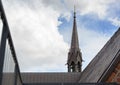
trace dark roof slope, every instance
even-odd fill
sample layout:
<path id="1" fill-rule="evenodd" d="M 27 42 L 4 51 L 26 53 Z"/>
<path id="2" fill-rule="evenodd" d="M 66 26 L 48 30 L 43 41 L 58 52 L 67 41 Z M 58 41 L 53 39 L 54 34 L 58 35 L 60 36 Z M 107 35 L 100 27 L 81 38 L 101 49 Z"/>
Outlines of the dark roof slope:
<path id="1" fill-rule="evenodd" d="M 120 27 L 118 30 L 113 36 L 106 44 L 101 50 L 89 64 L 81 74 L 80 81 L 78 82 L 101 82 L 104 77 L 105 77 L 108 72 L 109 74 L 108 70 L 109 72 L 111 68 L 113 68 L 114 63 L 118 61 L 120 61 L 120 53 L 119 55 L 120 51 L 119 53 L 120 47 Z"/>
<path id="2" fill-rule="evenodd" d="M 28 84 L 33 83 L 72 83 L 70 82 L 75 83 L 79 81 L 80 73 L 22 73 L 22 79 L 24 83 L 30 83 Z"/>

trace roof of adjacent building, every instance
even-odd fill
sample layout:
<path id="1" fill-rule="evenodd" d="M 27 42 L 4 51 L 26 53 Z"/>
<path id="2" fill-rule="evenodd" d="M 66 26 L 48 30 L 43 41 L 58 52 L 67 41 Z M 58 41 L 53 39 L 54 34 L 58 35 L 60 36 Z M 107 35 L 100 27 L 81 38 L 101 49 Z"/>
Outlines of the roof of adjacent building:
<path id="1" fill-rule="evenodd" d="M 21 76 L 22 74 L 22 79 L 24 83 L 72 83 L 70 82 L 74 83 L 78 82 L 80 77 L 80 73 L 22 73 Z"/>
<path id="2" fill-rule="evenodd" d="M 115 63 L 116 65 L 119 61 L 120 63 L 120 27 L 118 30 L 105 45 L 101 50 L 89 64 L 81 74 L 80 79 L 79 83 L 80 82 L 98 82 L 105 81 L 105 77 L 106 79 L 107 77 L 115 66 Z"/>

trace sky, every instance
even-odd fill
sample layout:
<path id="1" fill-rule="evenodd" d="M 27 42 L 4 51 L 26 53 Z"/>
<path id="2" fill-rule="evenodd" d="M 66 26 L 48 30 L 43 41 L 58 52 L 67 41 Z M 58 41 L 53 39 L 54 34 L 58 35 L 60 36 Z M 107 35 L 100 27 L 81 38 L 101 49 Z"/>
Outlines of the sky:
<path id="1" fill-rule="evenodd" d="M 67 68 L 66 61 L 67 63 L 68 52 L 70 48 L 71 38 L 73 23 L 73 13 L 74 5 L 76 5 L 77 21 L 77 26 L 79 38 L 79 43 L 82 54 L 82 57 L 84 61 L 82 64 L 82 68 L 84 71 L 84 69 L 100 50 L 120 26 L 120 5 L 119 7 L 120 0 L 11 0 L 2 0 L 5 11 L 9 25 L 14 44 L 19 64 L 21 72 L 67 72 Z"/>

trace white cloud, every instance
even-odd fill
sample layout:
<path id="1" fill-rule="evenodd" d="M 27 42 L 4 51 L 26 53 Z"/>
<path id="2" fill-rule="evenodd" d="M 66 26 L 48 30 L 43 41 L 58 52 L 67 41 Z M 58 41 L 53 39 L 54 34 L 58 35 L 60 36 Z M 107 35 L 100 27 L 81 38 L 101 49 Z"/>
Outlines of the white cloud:
<path id="1" fill-rule="evenodd" d="M 120 25 L 120 19 L 117 17 L 113 18 L 109 18 L 109 21 L 115 26 L 119 27 Z"/>
<path id="2" fill-rule="evenodd" d="M 96 16 L 94 15 L 98 16 L 98 18 L 103 19 L 107 16 L 108 16 L 108 10 L 110 6 L 110 4 L 114 2 L 116 0 L 91 0 L 93 1 L 89 0 L 85 1 L 87 0 L 65 0 L 66 5 L 67 5 L 69 10 L 73 9 L 75 3 L 76 5 L 76 7 L 78 11 L 79 11 L 81 15 L 86 15 L 90 14 L 94 16 Z"/>
<path id="3" fill-rule="evenodd" d="M 14 1 L 14 3 L 13 3 L 9 0 L 6 1 L 5 3 L 4 1 L 6 13 L 10 27 L 13 39 L 17 54 L 20 65 L 22 71 L 30 71 L 28 70 L 35 71 L 43 71 L 44 68 L 44 71 L 53 71 L 59 67 L 63 68 L 61 71 L 66 69 L 65 65 L 67 57 L 67 50 L 68 46 L 67 43 L 64 42 L 63 39 L 62 35 L 59 34 L 58 29 L 59 22 L 57 20 L 60 15 L 60 13 L 54 10 L 50 7 L 49 6 L 47 7 L 40 3 L 42 2 L 40 1 L 35 5 L 39 6 L 35 8 L 34 9 L 29 7 L 30 6 L 24 3 L 26 5 L 22 5 L 22 1 L 20 4 L 19 1 Z M 12 4 L 12 5 L 10 8 L 9 6 Z M 34 3 L 34 1 L 31 2 Z M 31 69 L 33 68 L 34 70 Z M 51 69 L 53 70 L 50 70 Z"/>
<path id="4" fill-rule="evenodd" d="M 109 20 L 110 17 L 114 17 L 111 15 L 115 14 L 113 12 L 113 10 L 118 10 L 120 8 L 119 5 L 120 0 L 94 0 L 90 1 L 92 0 L 87 1 L 83 0 L 62 0 L 64 1 L 60 0 L 48 0 L 50 1 L 46 0 L 36 0 L 33 4 L 32 1 L 32 0 L 27 1 L 27 0 L 25 1 L 30 3 L 28 4 L 32 4 L 32 6 L 31 8 L 33 8 L 33 6 L 39 10 L 38 8 L 41 6 L 37 5 L 36 7 L 36 4 L 40 3 L 40 1 L 41 1 L 42 5 L 43 3 L 44 7 L 49 7 L 58 12 L 59 13 L 69 21 L 71 16 L 70 10 L 71 11 L 75 8 L 73 8 L 75 4 L 76 6 L 76 8 L 79 13 L 84 16 L 85 15 L 91 15 L 96 18 Z M 23 2 L 25 2 L 24 0 Z M 98 17 L 95 17 L 96 16 Z"/>
<path id="5" fill-rule="evenodd" d="M 69 21 L 71 16 L 70 10 L 68 10 L 66 4 L 62 3 L 65 1 L 59 0 L 48 0 L 50 1 L 46 0 L 42 0 L 43 3 L 45 7 L 51 7 L 52 8 L 61 14 L 61 18 L 62 17 L 66 18 L 67 21 Z"/>

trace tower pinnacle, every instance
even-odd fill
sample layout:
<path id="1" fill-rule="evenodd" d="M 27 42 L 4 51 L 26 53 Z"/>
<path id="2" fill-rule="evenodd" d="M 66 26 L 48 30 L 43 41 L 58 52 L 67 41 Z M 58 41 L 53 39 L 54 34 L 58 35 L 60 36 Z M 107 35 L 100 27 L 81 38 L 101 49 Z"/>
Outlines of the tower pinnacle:
<path id="1" fill-rule="evenodd" d="M 71 45 L 68 55 L 67 66 L 68 64 L 68 72 L 81 72 L 82 59 L 82 55 L 80 51 L 79 46 L 78 36 L 77 29 L 76 16 L 75 5 L 74 8 L 74 15 L 73 19 L 74 17 L 73 22 L 73 29 L 72 34 Z"/>

